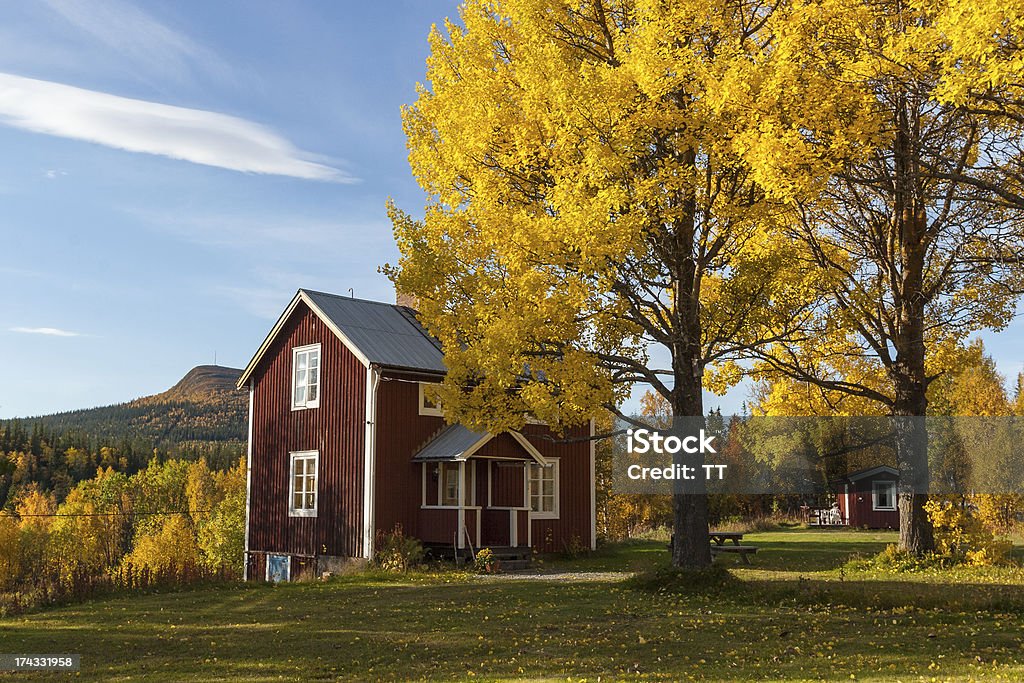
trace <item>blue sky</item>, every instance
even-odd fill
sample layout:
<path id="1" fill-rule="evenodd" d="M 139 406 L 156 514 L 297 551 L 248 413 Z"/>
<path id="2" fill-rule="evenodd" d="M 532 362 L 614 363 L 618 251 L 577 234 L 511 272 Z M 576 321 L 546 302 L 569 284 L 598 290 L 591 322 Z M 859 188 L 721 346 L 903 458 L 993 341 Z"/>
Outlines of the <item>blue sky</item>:
<path id="1" fill-rule="evenodd" d="M 0 4 L 0 341 L 0 418 L 32 415 L 120 402 L 165 390 L 198 363 L 244 366 L 297 288 L 305 287 L 391 301 L 392 288 L 376 267 L 397 258 L 384 208 L 388 196 L 416 214 L 423 198 L 409 171 L 399 107 L 414 100 L 415 83 L 423 78 L 429 26 L 457 13 L 455 1 L 324 2 L 235 0 L 131 3 L 126 0 L 42 0 Z M 1006 375 L 1021 370 L 1023 327 L 1018 320 L 1007 332 L 986 339 Z M 735 411 L 746 394 L 741 388 L 722 401 L 709 397 L 708 405 Z"/>
<path id="2" fill-rule="evenodd" d="M 0 4 L 0 236 L 0 417 L 23 416 L 124 401 L 166 389 L 194 365 L 211 362 L 242 367 L 299 286 L 390 300 L 393 291 L 376 267 L 397 257 L 384 207 L 389 196 L 414 211 L 423 199 L 408 169 L 399 107 L 414 100 L 416 81 L 422 80 L 430 25 L 456 13 L 456 2 L 232 2 L 201 3 L 51 0 Z"/>

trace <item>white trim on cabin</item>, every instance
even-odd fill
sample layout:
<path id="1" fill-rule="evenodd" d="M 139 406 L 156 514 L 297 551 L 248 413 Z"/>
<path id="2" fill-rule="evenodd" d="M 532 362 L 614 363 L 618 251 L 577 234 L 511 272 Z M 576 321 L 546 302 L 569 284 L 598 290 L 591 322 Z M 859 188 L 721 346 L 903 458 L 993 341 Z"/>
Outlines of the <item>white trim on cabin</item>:
<path id="1" fill-rule="evenodd" d="M 590 435 L 589 448 L 589 460 L 590 480 L 589 484 L 590 494 L 591 522 L 591 550 L 596 550 L 597 544 L 597 535 L 596 530 L 597 526 L 596 499 L 596 443 L 594 438 L 595 434 L 595 420 L 591 417 L 589 428 Z"/>
<path id="2" fill-rule="evenodd" d="M 473 456 L 482 459 L 505 460 L 517 460 L 517 458 L 511 458 L 507 456 L 475 456 L 476 452 L 497 435 L 486 432 L 481 438 L 466 449 L 459 455 L 444 461 L 449 462 L 466 461 Z M 513 437 L 526 452 L 532 460 L 542 465 L 549 463 L 545 458 L 524 435 L 516 431 L 509 431 L 508 434 Z M 442 462 L 442 460 L 422 460 L 419 462 Z"/>
<path id="3" fill-rule="evenodd" d="M 843 497 L 844 501 L 843 512 L 845 519 L 841 519 L 843 524 L 850 524 L 851 516 L 851 510 L 850 506 L 851 502 L 849 490 L 849 484 L 844 484 L 844 490 Z"/>
<path id="4" fill-rule="evenodd" d="M 243 581 L 248 581 L 249 549 L 249 534 L 251 499 L 252 462 L 253 448 L 253 434 L 254 426 L 253 422 L 254 400 L 254 382 L 250 379 L 249 386 L 248 417 L 248 430 L 246 456 L 246 499 L 245 512 Z"/>
<path id="5" fill-rule="evenodd" d="M 375 497 L 376 415 L 377 392 L 381 375 L 379 370 L 374 366 L 368 364 L 366 377 L 364 453 L 363 512 L 363 558 L 372 561 L 374 554 L 375 515 L 374 509 Z"/>
<path id="6" fill-rule="evenodd" d="M 458 487 L 457 495 L 459 511 L 457 516 L 459 525 L 458 534 L 459 541 L 457 546 L 461 549 L 465 547 L 465 536 L 469 534 L 466 525 L 466 515 L 465 511 L 466 503 L 465 497 L 466 489 L 466 472 L 465 461 L 460 461 L 459 464 L 457 485 Z"/>

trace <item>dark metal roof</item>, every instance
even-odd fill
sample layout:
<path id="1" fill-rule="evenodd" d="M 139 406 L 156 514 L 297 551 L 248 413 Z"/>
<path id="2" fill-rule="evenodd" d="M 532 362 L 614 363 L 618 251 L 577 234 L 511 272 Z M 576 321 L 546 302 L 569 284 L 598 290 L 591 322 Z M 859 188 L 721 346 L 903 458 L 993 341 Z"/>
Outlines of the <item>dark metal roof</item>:
<path id="1" fill-rule="evenodd" d="M 413 458 L 413 462 L 444 461 L 451 461 L 464 459 L 464 454 L 474 446 L 488 437 L 488 433 L 476 432 L 472 431 L 460 424 L 455 424 L 447 427 L 421 449 Z"/>
<path id="2" fill-rule="evenodd" d="M 299 290 L 307 296 L 320 311 L 365 356 L 369 363 L 385 367 L 445 373 L 446 369 L 439 343 L 416 320 L 414 311 L 407 307 L 341 296 L 309 290 Z"/>
<path id="3" fill-rule="evenodd" d="M 851 481 L 855 481 L 880 474 L 886 474 L 898 478 L 899 474 L 898 470 L 890 466 L 882 465 L 864 469 L 847 474 L 843 479 Z"/>

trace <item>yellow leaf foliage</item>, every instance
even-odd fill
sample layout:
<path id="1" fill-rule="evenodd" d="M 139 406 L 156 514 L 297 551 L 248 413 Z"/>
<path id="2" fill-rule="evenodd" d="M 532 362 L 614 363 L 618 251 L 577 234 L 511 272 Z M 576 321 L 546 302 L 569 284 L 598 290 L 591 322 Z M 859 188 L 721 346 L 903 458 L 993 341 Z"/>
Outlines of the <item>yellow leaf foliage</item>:
<path id="1" fill-rule="evenodd" d="M 728 362 L 740 345 L 758 343 L 792 319 L 788 313 L 803 304 L 807 278 L 819 276 L 800 269 L 774 232 L 785 220 L 793 190 L 780 180 L 800 168 L 803 178 L 817 174 L 828 159 L 800 136 L 804 120 L 782 125 L 758 114 L 768 100 L 792 95 L 765 89 L 785 79 L 784 69 L 769 78 L 770 36 L 777 20 L 771 4 L 706 1 L 607 0 L 583 5 L 555 0 L 470 0 L 461 7 L 460 20 L 431 31 L 426 85 L 419 86 L 417 102 L 402 112 L 412 169 L 428 197 L 422 221 L 389 206 L 402 260 L 387 271 L 400 290 L 417 297 L 420 318 L 443 343 L 449 372 L 440 393 L 449 419 L 495 430 L 518 427 L 529 413 L 555 426 L 579 424 L 627 396 L 631 382 L 651 383 L 649 347 L 660 344 L 675 358 L 676 366 L 665 372 L 699 399 L 701 383 L 720 392 L 740 380 L 739 367 Z M 767 159 L 755 172 L 747 157 Z M 832 91 L 823 78 L 816 81 L 822 92 Z"/>

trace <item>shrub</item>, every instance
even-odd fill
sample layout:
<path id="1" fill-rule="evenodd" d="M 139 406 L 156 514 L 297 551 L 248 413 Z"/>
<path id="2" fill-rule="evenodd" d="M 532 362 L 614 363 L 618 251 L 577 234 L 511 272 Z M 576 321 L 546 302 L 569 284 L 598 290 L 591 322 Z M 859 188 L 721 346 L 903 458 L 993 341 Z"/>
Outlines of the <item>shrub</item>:
<path id="1" fill-rule="evenodd" d="M 478 572 L 491 573 L 497 573 L 500 569 L 500 563 L 495 557 L 493 551 L 489 548 L 482 548 L 474 555 L 474 567 Z"/>
<path id="2" fill-rule="evenodd" d="M 1002 564 L 1007 563 L 1012 543 L 1000 540 L 975 516 L 962 506 L 947 500 L 931 499 L 924 505 L 934 528 L 937 554 L 953 564 L 964 564 L 976 566 Z"/>
<path id="3" fill-rule="evenodd" d="M 880 553 L 872 557 L 864 559 L 854 559 L 847 563 L 846 567 L 855 570 L 876 570 L 901 573 L 918 571 L 934 567 L 942 567 L 946 562 L 942 556 L 932 553 L 920 556 L 901 550 L 894 544 L 890 544 Z"/>
<path id="4" fill-rule="evenodd" d="M 627 585 L 642 590 L 663 593 L 686 594 L 715 594 L 736 587 L 738 581 L 727 569 L 720 565 L 714 564 L 709 567 L 696 570 L 691 570 L 674 567 L 663 567 L 634 576 L 627 581 Z"/>
<path id="5" fill-rule="evenodd" d="M 421 542 L 417 539 L 405 536 L 401 525 L 399 523 L 392 531 L 387 533 L 379 532 L 378 535 L 374 562 L 382 569 L 387 571 L 404 573 L 421 562 L 426 554 Z"/>
<path id="6" fill-rule="evenodd" d="M 569 542 L 564 544 L 564 553 L 567 559 L 576 559 L 589 552 L 589 547 L 583 544 L 581 538 L 577 535 L 573 535 Z"/>

